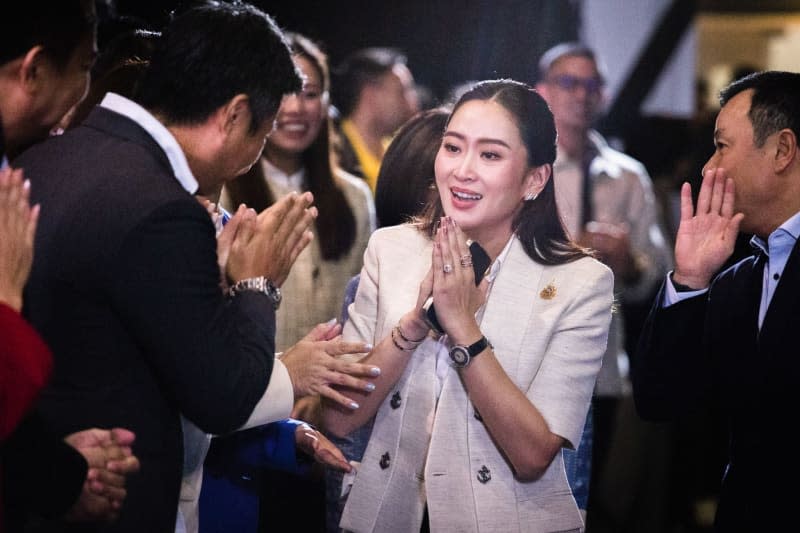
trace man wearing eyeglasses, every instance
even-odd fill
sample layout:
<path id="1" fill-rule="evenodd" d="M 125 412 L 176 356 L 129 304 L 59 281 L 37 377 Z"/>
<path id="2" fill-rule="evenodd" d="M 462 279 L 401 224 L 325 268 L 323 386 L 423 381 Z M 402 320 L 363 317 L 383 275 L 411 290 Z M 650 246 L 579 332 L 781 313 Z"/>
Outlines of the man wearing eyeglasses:
<path id="1" fill-rule="evenodd" d="M 558 132 L 557 158 L 554 165 L 557 201 L 561 215 L 571 235 L 582 245 L 593 249 L 615 274 L 615 293 L 621 301 L 622 313 L 630 305 L 642 304 L 650 300 L 660 279 L 672 263 L 671 254 L 663 235 L 649 175 L 641 163 L 610 147 L 606 141 L 592 126 L 603 105 L 604 79 L 593 51 L 579 43 L 562 43 L 548 50 L 539 60 L 539 81 L 535 88 L 548 102 L 554 115 Z M 591 448 L 591 494 L 587 527 L 591 526 L 597 510 L 608 491 L 602 476 L 616 439 L 612 437 L 635 416 L 620 400 L 630 397 L 627 355 L 625 351 L 625 334 L 638 336 L 638 331 L 624 331 L 626 321 L 618 311 L 613 318 L 606 351 L 596 385 L 592 408 L 593 436 L 588 445 L 578 449 L 578 465 L 582 464 L 580 454 Z M 573 483 L 576 499 L 585 505 L 586 493 L 580 494 Z"/>

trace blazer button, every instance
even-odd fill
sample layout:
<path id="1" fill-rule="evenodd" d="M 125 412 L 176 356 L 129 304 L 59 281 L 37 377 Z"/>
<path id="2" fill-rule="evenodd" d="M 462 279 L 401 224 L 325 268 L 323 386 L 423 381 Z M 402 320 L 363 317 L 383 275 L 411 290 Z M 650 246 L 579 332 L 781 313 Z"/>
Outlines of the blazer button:
<path id="1" fill-rule="evenodd" d="M 477 479 L 483 484 L 488 483 L 491 479 L 491 474 L 489 469 L 483 464 L 481 468 L 477 474 Z"/>
<path id="2" fill-rule="evenodd" d="M 387 469 L 390 465 L 391 460 L 390 458 L 390 454 L 387 452 L 382 455 L 382 456 L 379 462 L 379 466 L 383 469 Z"/>
<path id="3" fill-rule="evenodd" d="M 393 409 L 396 409 L 400 407 L 401 403 L 401 397 L 399 391 L 396 391 L 393 395 L 390 401 L 390 404 Z"/>

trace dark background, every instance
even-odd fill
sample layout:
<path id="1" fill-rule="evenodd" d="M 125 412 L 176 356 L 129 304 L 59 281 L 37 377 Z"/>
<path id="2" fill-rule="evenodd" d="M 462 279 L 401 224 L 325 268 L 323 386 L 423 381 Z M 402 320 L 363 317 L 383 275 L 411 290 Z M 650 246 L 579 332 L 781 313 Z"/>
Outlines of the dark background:
<path id="1" fill-rule="evenodd" d="M 534 80 L 536 63 L 542 52 L 559 41 L 576 38 L 578 29 L 578 2 L 574 0 L 419 0 L 391 1 L 343 0 L 323 2 L 302 2 L 255 0 L 255 4 L 273 17 L 281 28 L 302 33 L 320 42 L 329 54 L 332 65 L 336 65 L 349 52 L 365 46 L 389 46 L 401 49 L 408 57 L 408 63 L 417 82 L 427 87 L 441 100 L 453 86 L 468 80 L 508 77 L 529 82 Z M 166 22 L 168 13 L 179 3 L 175 1 L 116 0 L 118 14 L 136 15 L 149 23 L 152 29 L 158 29 Z"/>

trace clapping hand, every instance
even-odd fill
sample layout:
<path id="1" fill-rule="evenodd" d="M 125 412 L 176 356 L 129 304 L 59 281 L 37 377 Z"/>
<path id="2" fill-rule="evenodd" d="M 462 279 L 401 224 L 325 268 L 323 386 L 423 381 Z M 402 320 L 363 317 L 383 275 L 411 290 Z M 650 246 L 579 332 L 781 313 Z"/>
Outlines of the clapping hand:
<path id="1" fill-rule="evenodd" d="M 317 216 L 317 210 L 312 205 L 313 195 L 307 192 L 302 194 L 292 193 L 282 198 L 254 218 L 246 216 L 241 222 L 231 244 L 226 267 L 227 275 L 233 282 L 248 278 L 263 276 L 279 287 L 285 281 L 294 262 L 299 254 L 313 240 L 313 234 L 309 228 Z"/>
<path id="2" fill-rule="evenodd" d="M 68 521 L 101 521 L 110 522 L 116 519 L 126 496 L 125 485 L 127 476 L 139 471 L 139 461 L 133 454 L 131 448 L 135 438 L 132 432 L 119 428 L 105 430 L 93 428 L 68 435 L 64 440 L 85 457 L 89 467 L 86 479 L 78 499 L 66 516 Z"/>

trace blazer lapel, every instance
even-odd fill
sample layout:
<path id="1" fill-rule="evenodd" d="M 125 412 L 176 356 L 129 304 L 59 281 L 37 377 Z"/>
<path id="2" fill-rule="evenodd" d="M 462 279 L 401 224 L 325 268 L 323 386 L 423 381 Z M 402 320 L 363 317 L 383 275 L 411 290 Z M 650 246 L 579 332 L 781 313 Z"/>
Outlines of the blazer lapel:
<path id="1" fill-rule="evenodd" d="M 537 302 L 544 301 L 540 292 L 550 283 L 542 277 L 544 270 L 543 265 L 530 260 L 518 239 L 514 238 L 510 251 L 493 284 L 486 306 L 483 320 L 480 325 L 482 331 L 489 341 L 493 343 L 495 355 L 510 375 L 515 375 L 518 357 L 522 350 L 521 345 L 525 329 L 530 322 L 531 315 L 537 311 L 538 305 L 531 305 L 531 301 Z M 549 293 L 545 293 L 543 297 L 548 298 Z"/>

